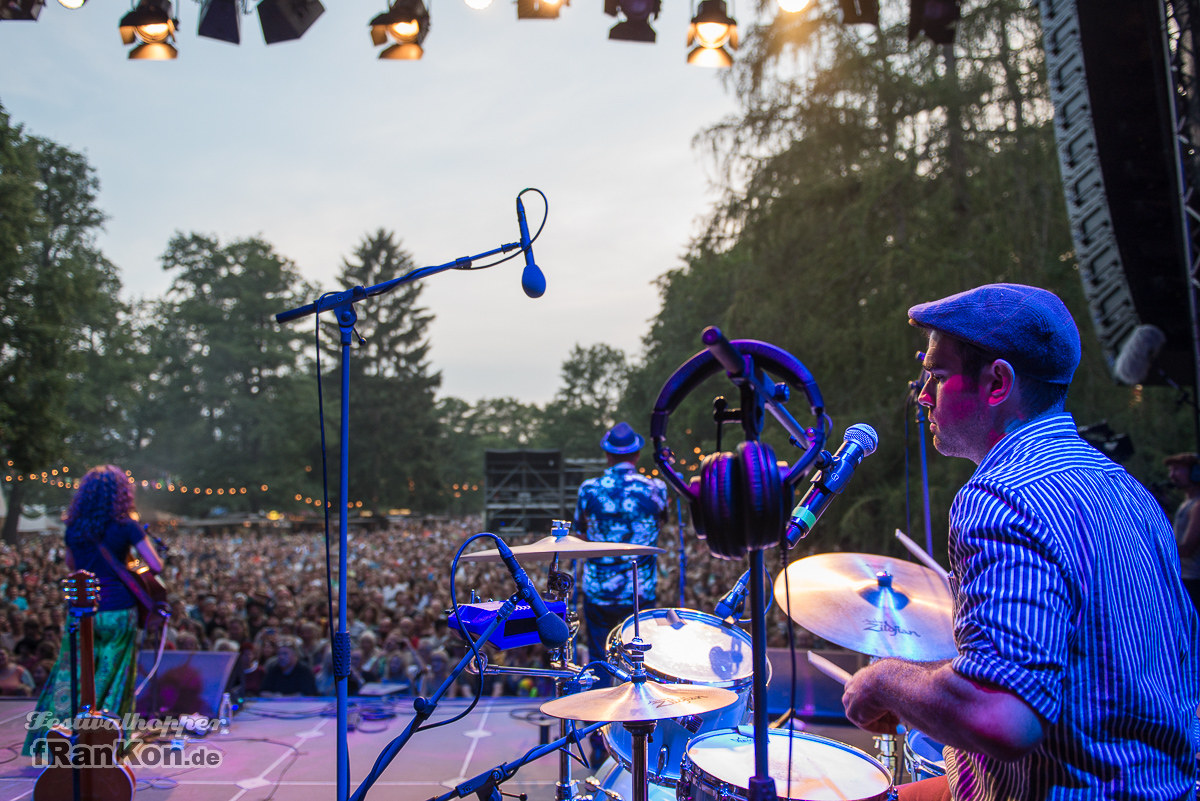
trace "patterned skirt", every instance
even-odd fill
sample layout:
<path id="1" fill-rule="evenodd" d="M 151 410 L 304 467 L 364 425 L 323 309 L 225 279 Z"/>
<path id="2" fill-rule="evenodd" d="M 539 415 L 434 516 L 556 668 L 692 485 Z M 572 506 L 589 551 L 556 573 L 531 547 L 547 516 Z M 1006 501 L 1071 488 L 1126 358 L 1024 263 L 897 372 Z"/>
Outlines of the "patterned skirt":
<path id="1" fill-rule="evenodd" d="M 95 690 L 98 709 L 123 719 L 134 710 L 136 670 L 139 629 L 137 623 L 137 609 L 131 608 L 97 612 L 93 619 L 94 638 Z M 65 725 L 70 723 L 72 706 L 70 670 L 70 636 L 69 627 L 64 632 L 58 658 L 40 696 L 31 721 L 36 722 L 51 718 Z M 48 727 L 29 725 L 22 754 L 30 757 L 35 741 L 45 737 Z"/>

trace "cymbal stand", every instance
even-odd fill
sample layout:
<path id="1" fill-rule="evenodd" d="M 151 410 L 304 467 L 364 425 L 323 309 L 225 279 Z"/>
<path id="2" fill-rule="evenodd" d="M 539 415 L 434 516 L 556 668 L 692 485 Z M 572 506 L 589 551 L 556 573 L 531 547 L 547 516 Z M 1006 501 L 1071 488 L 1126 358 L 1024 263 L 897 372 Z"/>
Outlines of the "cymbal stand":
<path id="1" fill-rule="evenodd" d="M 775 801 L 777 797 L 775 783 L 769 772 L 769 722 L 767 703 L 767 649 L 765 589 L 764 578 L 765 572 L 764 551 L 760 549 L 750 550 L 750 599 L 752 616 L 753 712 L 755 771 L 749 780 L 748 801 Z"/>

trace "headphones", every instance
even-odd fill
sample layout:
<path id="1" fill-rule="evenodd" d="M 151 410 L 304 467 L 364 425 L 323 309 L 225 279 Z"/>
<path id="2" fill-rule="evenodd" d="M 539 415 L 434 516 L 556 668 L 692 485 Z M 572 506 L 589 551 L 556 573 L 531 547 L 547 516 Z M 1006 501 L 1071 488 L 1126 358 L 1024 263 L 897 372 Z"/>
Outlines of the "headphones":
<path id="1" fill-rule="evenodd" d="M 651 435 L 655 458 L 667 482 L 688 501 L 697 535 L 706 540 L 712 555 L 725 559 L 742 559 L 748 550 L 761 550 L 778 545 L 789 517 L 791 497 L 796 484 L 821 452 L 830 427 L 819 388 L 807 368 L 787 352 L 758 340 L 735 340 L 728 344 L 749 368 L 738 374 L 729 373 L 736 383 L 746 382 L 745 372 L 760 376 L 772 390 L 772 397 L 764 400 L 777 403 L 788 400 L 788 385 L 803 389 L 817 424 L 808 433 L 808 449 L 782 474 L 771 446 L 751 438 L 739 444 L 736 451 L 709 454 L 702 460 L 698 478 L 687 479 L 672 467 L 673 453 L 665 441 L 669 416 L 689 393 L 721 368 L 722 362 L 712 349 L 701 351 L 678 368 L 664 383 L 651 417 Z M 783 384 L 771 384 L 763 369 L 785 380 Z M 753 428 L 761 431 L 761 412 L 753 422 Z M 705 331 L 706 343 L 712 330 L 723 341 L 718 330 L 710 328 Z"/>
<path id="2" fill-rule="evenodd" d="M 1198 460 L 1190 465 L 1188 476 L 1190 483 L 1196 484 L 1200 484 L 1200 456 L 1198 456 Z"/>

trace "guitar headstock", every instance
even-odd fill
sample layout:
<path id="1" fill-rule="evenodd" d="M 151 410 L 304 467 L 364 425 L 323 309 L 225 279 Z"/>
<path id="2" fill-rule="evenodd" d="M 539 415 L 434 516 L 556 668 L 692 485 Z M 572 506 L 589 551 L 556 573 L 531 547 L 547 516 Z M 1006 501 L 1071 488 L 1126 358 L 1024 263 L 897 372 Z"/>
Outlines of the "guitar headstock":
<path id="1" fill-rule="evenodd" d="M 85 570 L 76 570 L 62 581 L 64 597 L 73 615 L 91 615 L 97 611 L 99 603 L 99 582 L 95 574 Z"/>

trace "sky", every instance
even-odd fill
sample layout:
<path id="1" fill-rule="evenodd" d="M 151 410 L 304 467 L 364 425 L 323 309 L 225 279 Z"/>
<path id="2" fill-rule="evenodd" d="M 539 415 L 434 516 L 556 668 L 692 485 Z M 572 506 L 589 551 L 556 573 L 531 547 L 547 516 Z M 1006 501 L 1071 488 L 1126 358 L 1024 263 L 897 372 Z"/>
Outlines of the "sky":
<path id="1" fill-rule="evenodd" d="M 176 230 L 217 236 L 222 242 L 261 235 L 322 290 L 341 289 L 334 276 L 365 235 L 381 228 L 395 232 L 418 266 L 439 265 L 519 240 L 514 198 L 525 187 L 538 187 L 549 199 L 549 218 L 533 249 L 547 282 L 546 294 L 535 301 L 522 294 L 520 257 L 493 269 L 468 273 L 449 271 L 425 279 L 421 302 L 436 317 L 429 332 L 432 366 L 443 375 L 441 394 L 467 399 L 510 397 L 541 404 L 559 388 L 561 368 L 574 345 L 609 344 L 635 357 L 660 303 L 653 279 L 681 265 L 688 243 L 716 199 L 714 165 L 692 141 L 697 133 L 736 111 L 718 71 L 686 65 L 685 35 L 692 11 L 683 0 L 668 0 L 656 22 L 657 44 L 609 41 L 602 0 L 576 0 L 555 20 L 517 20 L 514 2 L 499 0 L 476 12 L 459 0 L 427 0 L 432 18 L 421 62 L 380 62 L 369 38 L 369 19 L 387 9 L 385 0 L 325 0 L 326 11 L 300 40 L 265 46 L 256 13 L 243 17 L 240 46 L 196 36 L 200 5 L 190 0 L 177 5 L 179 58 L 170 62 L 129 61 L 117 29 L 127 3 L 96 0 L 73 12 L 50 0 L 36 22 L 0 21 L 0 103 L 24 130 L 84 153 L 101 183 L 98 205 L 109 216 L 98 245 L 119 268 L 129 300 L 160 296 L 170 283 L 159 258 Z M 541 202 L 532 192 L 524 197 L 531 230 L 542 220 Z M 357 308 L 361 318 L 371 314 L 369 300 Z"/>

